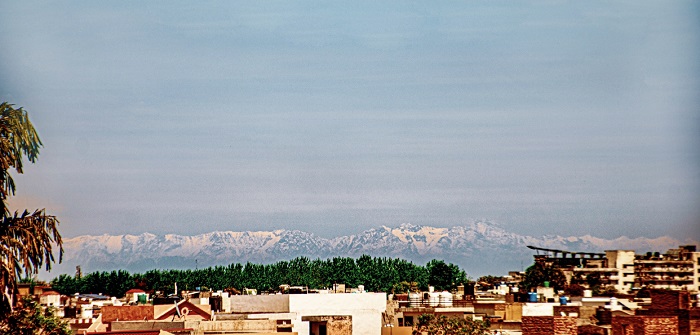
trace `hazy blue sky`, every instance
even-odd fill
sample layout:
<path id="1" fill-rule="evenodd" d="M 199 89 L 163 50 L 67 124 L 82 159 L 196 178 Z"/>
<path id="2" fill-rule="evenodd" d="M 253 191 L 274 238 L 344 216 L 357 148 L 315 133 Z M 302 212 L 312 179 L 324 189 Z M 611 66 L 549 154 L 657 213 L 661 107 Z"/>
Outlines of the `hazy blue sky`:
<path id="1" fill-rule="evenodd" d="M 220 230 L 302 229 L 327 237 L 357 232 L 381 225 L 396 226 L 405 222 L 422 225 L 451 226 L 486 218 L 515 232 L 533 234 L 591 234 L 602 237 L 667 235 L 700 239 L 700 3 L 691 1 L 367 2 L 214 1 L 178 2 L 107 1 L 47 2 L 4 1 L 0 3 L 0 98 L 27 109 L 45 144 L 39 160 L 19 181 L 15 207 L 44 207 L 61 218 L 63 235 L 151 232 L 189 234 Z"/>

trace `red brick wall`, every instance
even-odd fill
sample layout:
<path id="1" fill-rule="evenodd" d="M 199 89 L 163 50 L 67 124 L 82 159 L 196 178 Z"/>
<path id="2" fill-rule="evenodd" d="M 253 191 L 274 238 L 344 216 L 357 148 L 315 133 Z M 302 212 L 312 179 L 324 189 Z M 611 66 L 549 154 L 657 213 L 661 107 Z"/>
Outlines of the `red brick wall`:
<path id="1" fill-rule="evenodd" d="M 678 318 L 674 316 L 670 317 L 662 316 L 613 316 L 612 323 L 612 335 L 678 335 Z"/>
<path id="2" fill-rule="evenodd" d="M 643 320 L 644 322 L 644 335 L 651 334 L 678 335 L 678 317 L 647 317 Z"/>
<path id="3" fill-rule="evenodd" d="M 700 309 L 694 309 L 690 311 L 689 316 L 689 333 L 692 335 L 700 335 Z"/>
<path id="4" fill-rule="evenodd" d="M 522 316 L 522 324 L 521 326 L 523 335 L 549 335 L 553 334 L 553 321 L 552 323 L 553 316 Z"/>
<path id="5" fill-rule="evenodd" d="M 690 328 L 690 316 L 691 310 L 683 309 L 668 309 L 664 310 L 660 309 L 640 309 L 636 311 L 636 315 L 645 316 L 653 316 L 660 317 L 658 316 L 671 317 L 677 317 L 678 329 L 678 335 L 691 335 Z"/>
<path id="6" fill-rule="evenodd" d="M 688 309 L 690 305 L 689 291 L 654 290 L 650 290 L 650 294 L 652 301 L 651 305 L 649 309 L 671 310 L 682 309 Z"/>
<path id="7" fill-rule="evenodd" d="M 642 335 L 643 329 L 643 323 L 641 318 L 636 316 L 613 316 L 611 323 L 612 331 L 612 335 Z"/>
<path id="8" fill-rule="evenodd" d="M 578 327 L 578 334 L 581 335 L 607 335 L 607 332 L 605 328 L 594 325 L 583 325 Z"/>
<path id="9" fill-rule="evenodd" d="M 576 335 L 578 332 L 576 323 L 577 318 L 572 317 L 552 316 L 524 316 L 522 319 L 522 335 Z"/>
<path id="10" fill-rule="evenodd" d="M 553 318 L 554 330 L 554 335 L 578 335 L 577 318 L 575 317 L 568 317 L 556 316 Z"/>
<path id="11" fill-rule="evenodd" d="M 154 310 L 153 306 L 104 306 L 101 311 L 103 323 L 109 323 L 113 321 L 126 321 L 149 320 L 154 320 Z"/>

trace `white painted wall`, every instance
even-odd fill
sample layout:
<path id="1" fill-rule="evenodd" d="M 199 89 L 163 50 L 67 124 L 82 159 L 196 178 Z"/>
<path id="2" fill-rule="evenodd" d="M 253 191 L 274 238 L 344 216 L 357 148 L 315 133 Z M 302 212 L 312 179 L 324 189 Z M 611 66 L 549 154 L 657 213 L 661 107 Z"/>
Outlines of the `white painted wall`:
<path id="1" fill-rule="evenodd" d="M 52 306 L 56 307 L 60 306 L 60 294 L 51 294 L 49 295 L 44 295 L 40 296 L 40 303 L 41 305 Z"/>
<path id="2" fill-rule="evenodd" d="M 689 291 L 700 291 L 700 252 L 693 252 L 691 255 L 691 259 L 693 263 L 693 287 L 688 287 Z M 700 305 L 700 300 L 698 303 L 699 307 Z"/>
<path id="3" fill-rule="evenodd" d="M 609 250 L 605 252 L 608 260 L 608 268 L 617 268 L 617 279 L 614 285 L 615 289 L 621 292 L 628 292 L 630 289 L 630 283 L 633 283 L 635 278 L 634 268 L 635 254 L 633 250 Z"/>
<path id="4" fill-rule="evenodd" d="M 554 288 L 552 287 L 546 287 L 540 286 L 536 288 L 538 296 L 539 297 L 543 297 L 546 299 L 553 299 L 555 296 Z"/>
<path id="5" fill-rule="evenodd" d="M 309 323 L 301 321 L 304 316 L 350 315 L 352 318 L 353 335 L 381 335 L 382 314 L 386 309 L 386 300 L 387 298 L 385 293 L 359 293 L 357 294 L 307 294 L 289 295 L 289 311 L 298 315 L 297 319 L 292 321 L 294 325 L 293 331 L 301 335 L 309 335 Z"/>
<path id="6" fill-rule="evenodd" d="M 557 303 L 527 303 L 522 306 L 522 316 L 553 316 L 553 307 L 560 305 Z"/>
<path id="7" fill-rule="evenodd" d="M 359 293 L 355 294 L 302 294 L 280 295 L 230 296 L 232 312 L 237 313 L 249 314 L 250 318 L 291 319 L 293 326 L 293 331 L 301 335 L 309 335 L 309 322 L 301 321 L 304 316 L 352 316 L 353 335 L 381 335 L 382 313 L 386 311 L 386 293 Z"/>

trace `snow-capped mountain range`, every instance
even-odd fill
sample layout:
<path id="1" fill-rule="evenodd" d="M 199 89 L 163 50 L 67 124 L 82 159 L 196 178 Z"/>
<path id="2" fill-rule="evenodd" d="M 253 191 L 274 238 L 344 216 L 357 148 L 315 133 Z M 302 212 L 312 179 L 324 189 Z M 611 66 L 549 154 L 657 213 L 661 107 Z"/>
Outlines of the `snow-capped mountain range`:
<path id="1" fill-rule="evenodd" d="M 509 232 L 494 223 L 480 221 L 450 228 L 441 228 L 404 224 L 393 228 L 384 226 L 367 230 L 355 235 L 341 236 L 329 239 L 319 237 L 311 233 L 295 230 L 256 231 L 237 232 L 227 231 L 188 236 L 170 234 L 158 235 L 147 233 L 136 235 L 121 235 L 81 236 L 63 239 L 65 252 L 63 263 L 56 266 L 50 276 L 56 276 L 61 273 L 74 273 L 76 265 L 81 265 L 83 272 L 123 269 L 134 272 L 142 272 L 152 268 L 169 269 L 181 269 L 250 262 L 267 263 L 303 256 L 323 259 L 336 256 L 349 257 L 358 257 L 364 254 L 379 257 L 403 258 L 422 265 L 432 259 L 441 259 L 461 266 L 471 276 L 475 277 L 486 274 L 504 275 L 511 270 L 521 270 L 531 265 L 535 251 L 528 249 L 528 245 L 561 250 L 596 252 L 614 249 L 634 250 L 641 254 L 650 251 L 664 251 L 686 244 L 699 244 L 695 241 L 680 241 L 669 237 L 649 238 L 628 238 L 604 239 L 588 235 L 577 237 L 566 237 L 551 235 L 537 237 L 521 235 Z"/>

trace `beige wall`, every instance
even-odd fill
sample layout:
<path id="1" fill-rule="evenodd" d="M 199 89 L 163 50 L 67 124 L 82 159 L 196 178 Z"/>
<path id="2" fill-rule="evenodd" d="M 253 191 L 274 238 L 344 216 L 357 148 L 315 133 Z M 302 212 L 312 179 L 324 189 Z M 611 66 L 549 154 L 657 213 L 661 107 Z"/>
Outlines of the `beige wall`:
<path id="1" fill-rule="evenodd" d="M 134 330 L 157 329 L 180 329 L 187 328 L 184 321 L 176 321 L 172 322 L 168 321 L 112 321 L 111 324 L 111 331 Z"/>
<path id="2" fill-rule="evenodd" d="M 206 332 L 233 332 L 245 334 L 246 333 L 275 333 L 277 330 L 277 325 L 275 320 L 232 320 L 230 321 L 176 321 L 172 322 L 168 321 L 116 321 L 111 323 L 111 327 L 112 331 L 131 330 L 160 329 L 177 329 L 190 328 L 195 329 L 195 334 L 203 334 Z"/>
<path id="3" fill-rule="evenodd" d="M 224 331 L 247 332 L 260 332 L 258 331 L 276 332 L 277 328 L 276 320 L 228 320 L 226 321 L 203 321 L 199 323 L 198 330 L 206 332 L 220 332 Z"/>
<path id="4" fill-rule="evenodd" d="M 515 303 L 511 304 L 507 304 L 505 307 L 505 315 L 504 320 L 509 321 L 521 321 L 523 310 L 522 304 L 520 303 Z"/>
<path id="5" fill-rule="evenodd" d="M 383 327 L 381 330 L 381 335 L 412 335 L 413 329 L 412 327 Z"/>
<path id="6" fill-rule="evenodd" d="M 231 308 L 231 312 L 238 314 L 261 313 L 286 313 L 290 312 L 289 297 L 294 295 L 235 295 L 230 297 Z"/>

